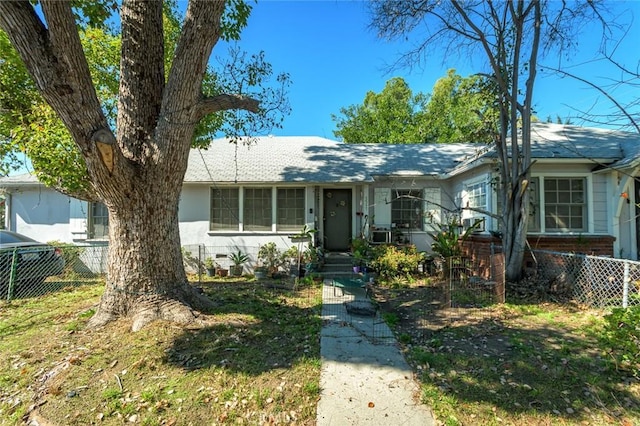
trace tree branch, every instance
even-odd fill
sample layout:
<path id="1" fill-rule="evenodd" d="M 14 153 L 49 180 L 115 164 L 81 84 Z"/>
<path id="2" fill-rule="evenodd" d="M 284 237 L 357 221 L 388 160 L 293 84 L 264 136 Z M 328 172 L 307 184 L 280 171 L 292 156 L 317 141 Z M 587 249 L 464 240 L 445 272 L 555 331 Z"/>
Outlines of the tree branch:
<path id="1" fill-rule="evenodd" d="M 190 0 L 187 10 L 182 30 L 176 49 L 163 98 L 161 117 L 165 117 L 169 123 L 173 122 L 192 123 L 197 121 L 198 105 L 201 97 L 202 83 L 207 67 L 207 63 L 213 47 L 221 36 L 220 19 L 224 10 L 225 3 L 220 1 L 206 1 Z M 162 119 L 158 126 L 162 126 Z"/>
<path id="2" fill-rule="evenodd" d="M 255 113 L 260 112 L 259 101 L 255 99 L 239 95 L 222 94 L 211 97 L 203 98 L 198 104 L 197 120 L 211 113 L 233 109 L 240 109 Z"/>
<path id="3" fill-rule="evenodd" d="M 43 13 L 51 30 L 47 30 L 28 0 L 0 2 L 0 26 L 5 31 L 18 52 L 44 98 L 59 115 L 82 150 L 86 152 L 89 135 L 94 129 L 108 127 L 92 84 L 88 66 L 82 49 L 70 3 L 54 0 L 46 0 L 41 2 Z"/>
<path id="4" fill-rule="evenodd" d="M 589 81 L 574 74 L 555 68 L 545 66 L 541 66 L 541 67 L 569 77 L 579 81 L 588 85 L 598 91 L 613 103 L 623 115 L 627 118 L 629 122 L 635 129 L 637 133 L 640 133 L 640 125 L 626 109 L 623 105 L 618 102 L 614 97 L 601 87 Z"/>
<path id="5" fill-rule="evenodd" d="M 130 152 L 129 157 L 138 158 L 143 150 L 142 142 L 152 139 L 160 109 L 165 80 L 164 71 L 163 2 L 157 1 L 143 2 L 124 0 L 121 7 L 122 43 L 122 52 L 126 52 L 122 57 L 120 65 L 120 80 L 118 104 L 118 139 L 125 152 Z M 133 136 L 130 128 L 138 129 Z"/>

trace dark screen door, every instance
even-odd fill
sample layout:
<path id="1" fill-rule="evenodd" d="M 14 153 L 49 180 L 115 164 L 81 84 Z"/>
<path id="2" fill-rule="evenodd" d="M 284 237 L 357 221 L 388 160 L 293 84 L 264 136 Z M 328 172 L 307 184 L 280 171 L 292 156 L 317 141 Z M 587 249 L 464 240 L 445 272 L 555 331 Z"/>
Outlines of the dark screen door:
<path id="1" fill-rule="evenodd" d="M 329 251 L 345 251 L 349 249 L 351 224 L 351 189 L 326 189 L 323 191 L 324 203 L 324 241 L 325 249 Z"/>

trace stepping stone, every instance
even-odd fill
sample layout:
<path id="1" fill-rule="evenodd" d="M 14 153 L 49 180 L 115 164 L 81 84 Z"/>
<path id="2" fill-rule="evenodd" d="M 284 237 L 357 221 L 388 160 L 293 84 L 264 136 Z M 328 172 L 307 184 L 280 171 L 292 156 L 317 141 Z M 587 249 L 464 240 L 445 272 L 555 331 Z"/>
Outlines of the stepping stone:
<path id="1" fill-rule="evenodd" d="M 348 313 L 352 315 L 365 316 L 376 316 L 377 309 L 371 302 L 363 300 L 357 300 L 355 301 L 345 302 L 344 304 L 346 309 Z"/>

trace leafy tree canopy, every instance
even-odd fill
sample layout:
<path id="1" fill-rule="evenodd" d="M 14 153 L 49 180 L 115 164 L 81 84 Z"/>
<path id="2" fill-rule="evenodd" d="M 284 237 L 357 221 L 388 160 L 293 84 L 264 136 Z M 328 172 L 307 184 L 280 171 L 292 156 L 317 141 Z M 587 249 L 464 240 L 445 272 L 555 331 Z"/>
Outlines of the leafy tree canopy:
<path id="1" fill-rule="evenodd" d="M 6 33 L 0 30 L 0 153 L 0 176 L 24 165 L 16 154 L 22 152 L 27 155 L 40 181 L 65 193 L 84 199 L 95 200 L 83 158 L 66 127 L 39 94 L 21 59 L 10 43 Z M 290 83 L 288 74 L 278 74 L 274 88 L 267 86 L 274 71 L 261 52 L 250 56 L 236 47 L 231 49 L 229 59 L 218 68 L 209 65 L 203 81 L 202 92 L 204 96 L 214 96 L 224 93 L 234 93 L 261 100 L 261 110 L 258 115 L 244 111 L 222 111 L 205 116 L 196 127 L 192 147 L 206 148 L 215 134 L 220 133 L 233 137 L 259 133 L 280 126 L 290 109 L 285 95 Z M 114 128 L 116 123 L 119 82 L 121 41 L 118 29 L 106 25 L 107 20 L 118 5 L 106 0 L 90 6 L 81 1 L 74 10 L 81 26 L 80 37 L 89 65 L 92 79 L 106 116 Z M 222 38 L 227 41 L 239 41 L 252 7 L 243 1 L 232 1 L 227 8 L 221 22 Z M 167 76 L 180 34 L 181 17 L 175 2 L 168 2 L 164 9 L 165 68 Z"/>
<path id="2" fill-rule="evenodd" d="M 395 77 L 388 81 L 381 93 L 368 91 L 362 105 L 353 105 L 339 110 L 343 117 L 332 115 L 332 120 L 336 122 L 338 130 L 334 131 L 334 135 L 347 143 L 420 143 L 425 141 L 419 123 L 419 114 L 426 107 L 426 97 L 422 94 L 414 95 L 403 78 Z"/>
<path id="3" fill-rule="evenodd" d="M 334 135 L 347 143 L 417 143 L 490 142 L 497 131 L 498 110 L 495 104 L 495 89 L 485 77 L 475 75 L 463 78 L 452 69 L 435 83 L 431 96 L 420 93 L 414 95 L 403 78 L 396 77 L 388 81 L 381 93 L 368 92 L 362 105 L 353 105 L 341 109 L 341 116 L 332 115 L 338 130 L 334 131 Z"/>
<path id="4" fill-rule="evenodd" d="M 498 131 L 499 110 L 496 104 L 495 88 L 487 78 L 477 75 L 462 77 L 456 73 L 454 69 L 450 69 L 445 77 L 440 78 L 435 84 L 424 114 L 424 127 L 426 131 L 426 141 L 442 143 L 475 142 L 490 143 Z"/>

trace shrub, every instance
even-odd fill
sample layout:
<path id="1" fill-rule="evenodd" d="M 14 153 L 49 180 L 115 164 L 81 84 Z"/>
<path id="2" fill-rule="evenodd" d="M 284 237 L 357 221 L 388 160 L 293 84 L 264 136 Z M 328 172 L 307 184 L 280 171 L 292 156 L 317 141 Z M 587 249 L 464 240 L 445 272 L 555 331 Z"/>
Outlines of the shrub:
<path id="1" fill-rule="evenodd" d="M 276 245 L 275 242 L 269 242 L 259 247 L 257 258 L 260 265 L 266 267 L 268 274 L 272 277 L 276 275 L 281 268 L 288 267 L 291 262 L 292 256 L 294 252 L 297 254 L 297 248 L 292 246 L 288 251 L 283 253 Z"/>
<path id="2" fill-rule="evenodd" d="M 398 248 L 392 245 L 380 245 L 373 249 L 372 259 L 370 263 L 371 268 L 376 271 L 383 280 L 388 280 L 399 276 L 409 278 L 417 269 L 419 264 L 423 258 L 422 254 L 418 253 L 415 246 L 410 246 Z"/>
<path id="3" fill-rule="evenodd" d="M 634 307 L 632 308 L 614 308 L 611 313 L 604 317 L 605 323 L 603 339 L 605 346 L 609 348 L 609 352 L 620 367 L 629 367 L 632 372 L 633 370 L 635 375 L 639 375 L 640 361 L 640 307 Z"/>

